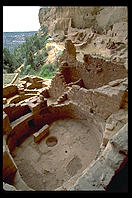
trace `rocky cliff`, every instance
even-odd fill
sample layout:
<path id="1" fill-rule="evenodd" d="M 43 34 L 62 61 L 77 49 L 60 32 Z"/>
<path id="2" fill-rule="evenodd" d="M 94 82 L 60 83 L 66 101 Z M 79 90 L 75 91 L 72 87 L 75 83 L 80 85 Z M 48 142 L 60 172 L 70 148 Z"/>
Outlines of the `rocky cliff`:
<path id="1" fill-rule="evenodd" d="M 55 42 L 65 42 L 66 39 L 70 39 L 74 44 L 76 46 L 78 55 L 77 58 L 81 61 L 83 55 L 87 53 L 89 54 L 102 56 L 106 58 L 110 59 L 115 62 L 119 62 L 124 64 L 127 69 L 127 45 L 128 33 L 127 29 L 128 21 L 128 14 L 127 7 L 123 6 L 104 7 L 100 6 L 87 7 L 75 6 L 69 7 L 71 6 L 58 6 L 56 7 L 46 7 L 40 8 L 39 13 L 39 21 L 41 26 L 46 25 L 48 28 L 49 34 L 53 37 Z"/>
<path id="2" fill-rule="evenodd" d="M 100 6 L 94 7 L 87 6 L 89 7 L 82 7 L 78 6 L 70 7 L 71 6 L 65 7 L 60 6 L 56 7 L 45 7 L 40 9 L 39 14 L 39 21 L 41 26 L 43 25 L 47 25 L 49 30 L 49 32 L 53 37 L 53 35 L 62 33 L 66 35 L 73 31 L 74 30 L 81 29 L 92 28 L 96 31 L 100 32 L 111 30 L 116 23 L 118 23 L 122 22 L 127 23 L 127 7 L 102 7 Z"/>

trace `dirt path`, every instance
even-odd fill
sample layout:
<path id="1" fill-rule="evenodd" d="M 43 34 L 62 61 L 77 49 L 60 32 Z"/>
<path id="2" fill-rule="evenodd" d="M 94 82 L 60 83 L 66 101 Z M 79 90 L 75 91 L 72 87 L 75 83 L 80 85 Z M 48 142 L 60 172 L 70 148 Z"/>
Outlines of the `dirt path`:
<path id="1" fill-rule="evenodd" d="M 15 155 L 14 159 L 19 169 L 21 175 L 23 179 L 27 185 L 35 190 L 53 190 L 61 186 L 65 182 L 75 175 L 81 173 L 90 163 L 93 160 L 100 145 L 94 134 L 97 130 L 90 127 L 86 127 L 82 122 L 76 120 L 70 119 L 66 119 L 62 120 L 58 120 L 51 124 L 50 129 L 50 134 L 38 144 L 34 143 L 33 136 L 28 137 L 20 146 L 16 148 L 13 154 Z"/>

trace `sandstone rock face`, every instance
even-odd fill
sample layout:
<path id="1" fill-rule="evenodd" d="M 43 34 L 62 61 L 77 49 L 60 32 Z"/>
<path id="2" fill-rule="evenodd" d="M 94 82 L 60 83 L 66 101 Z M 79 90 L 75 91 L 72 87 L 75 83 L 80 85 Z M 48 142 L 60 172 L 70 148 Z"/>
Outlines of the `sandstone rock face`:
<path id="1" fill-rule="evenodd" d="M 100 27 L 107 29 L 107 28 L 109 29 L 111 25 L 121 22 L 126 22 L 127 20 L 127 7 L 105 7 L 105 8 L 101 10 L 101 11 L 98 15 L 96 19 L 99 26 Z"/>
<path id="2" fill-rule="evenodd" d="M 111 25 L 121 22 L 127 22 L 127 7 L 105 7 L 97 6 L 93 7 L 87 6 L 89 7 L 78 6 L 80 7 L 74 6 L 72 7 L 68 6 L 66 7 L 60 6 L 58 7 L 42 8 L 40 9 L 39 14 L 39 21 L 41 26 L 43 25 L 47 25 L 49 29 L 49 32 L 51 35 L 56 34 L 62 33 L 66 34 L 71 32 L 71 28 L 78 30 L 77 29 L 93 28 L 97 31 L 101 31 L 101 27 L 103 29 L 110 29 Z"/>
<path id="3" fill-rule="evenodd" d="M 96 19 L 96 13 L 102 8 L 98 7 L 66 7 L 61 6 L 57 7 L 51 7 L 50 11 L 45 14 L 45 12 L 46 8 L 41 8 L 39 12 L 39 17 L 40 25 L 44 25 L 46 21 L 47 26 L 51 25 L 52 22 L 52 30 L 51 27 L 49 29 L 51 33 L 59 31 L 68 31 L 68 27 L 69 25 L 75 28 L 86 28 L 91 26 Z M 80 17 L 77 17 L 78 16 Z M 72 24 L 69 24 L 70 23 Z"/>
<path id="4" fill-rule="evenodd" d="M 39 12 L 39 18 L 40 26 L 45 25 L 48 27 L 48 32 L 53 38 L 55 42 L 60 42 L 64 45 L 65 40 L 70 39 L 75 46 L 78 52 L 77 57 L 80 60 L 82 60 L 83 55 L 87 53 L 102 56 L 105 58 L 111 59 L 113 62 L 117 62 L 123 64 L 127 70 L 128 68 L 128 64 L 127 59 L 128 55 L 127 53 L 128 43 L 127 45 L 128 37 L 128 12 L 127 7 L 123 6 L 122 7 L 118 6 L 109 7 L 109 6 L 105 7 L 99 6 L 88 7 L 78 6 L 80 7 L 74 6 L 73 7 L 67 6 L 68 7 L 58 6 L 60 7 L 41 8 Z"/>

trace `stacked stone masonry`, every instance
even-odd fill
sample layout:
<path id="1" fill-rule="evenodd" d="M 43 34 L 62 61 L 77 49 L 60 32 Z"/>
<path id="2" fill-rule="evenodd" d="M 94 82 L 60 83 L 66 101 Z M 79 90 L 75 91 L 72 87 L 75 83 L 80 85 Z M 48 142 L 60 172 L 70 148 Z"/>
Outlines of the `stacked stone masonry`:
<path id="1" fill-rule="evenodd" d="M 65 49 L 59 59 L 58 63 L 60 71 L 53 77 L 50 86 L 46 86 L 44 79 L 36 77 L 26 77 L 22 79 L 22 89 L 20 92 L 20 84 L 18 87 L 13 85 L 7 86 L 3 88 L 3 136 L 4 140 L 3 161 L 3 170 L 4 174 L 3 179 L 4 182 L 14 186 L 16 190 L 35 190 L 28 186 L 19 175 L 19 170 L 16 165 L 12 155 L 14 149 L 20 145 L 28 137 L 32 135 L 34 139 L 34 143 L 40 144 L 40 140 L 45 139 L 50 133 L 50 128 L 52 123 L 60 119 L 74 119 L 82 123 L 87 127 L 91 126 L 94 130 L 93 134 L 98 143 L 99 147 L 98 151 L 88 167 L 81 173 L 77 174 L 54 190 L 106 190 L 116 172 L 120 170 L 123 163 L 127 161 L 128 150 L 127 143 L 128 134 L 127 123 L 128 94 L 127 83 L 127 71 L 123 65 L 117 65 L 99 58 L 94 58 L 89 55 L 84 55 L 84 62 L 79 62 L 76 58 L 76 49 L 72 42 L 68 40 L 65 45 Z M 20 96 L 21 94 L 24 96 L 22 100 L 13 101 L 9 100 L 16 95 Z M 28 97 L 25 95 L 34 93 Z M 13 174 L 13 180 L 11 177 Z"/>

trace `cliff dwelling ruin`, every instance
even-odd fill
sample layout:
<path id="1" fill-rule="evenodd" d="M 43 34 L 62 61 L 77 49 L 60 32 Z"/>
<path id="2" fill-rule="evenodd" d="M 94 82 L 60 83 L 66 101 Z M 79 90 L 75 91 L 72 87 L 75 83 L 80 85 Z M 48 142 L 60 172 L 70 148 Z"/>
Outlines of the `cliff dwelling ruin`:
<path id="1" fill-rule="evenodd" d="M 37 77 L 28 76 L 22 79 L 18 86 L 11 84 L 3 88 L 3 178 L 5 185 L 9 185 L 14 189 L 20 191 L 49 190 L 106 190 L 113 177 L 127 161 L 128 150 L 127 145 L 127 110 L 128 106 L 127 71 L 124 66 L 99 58 L 92 57 L 90 54 L 85 54 L 82 62 L 78 61 L 76 57 L 76 49 L 71 40 L 66 40 L 64 50 L 58 61 L 59 72 L 56 73 L 52 79 L 50 85 L 47 85 L 44 79 Z"/>

